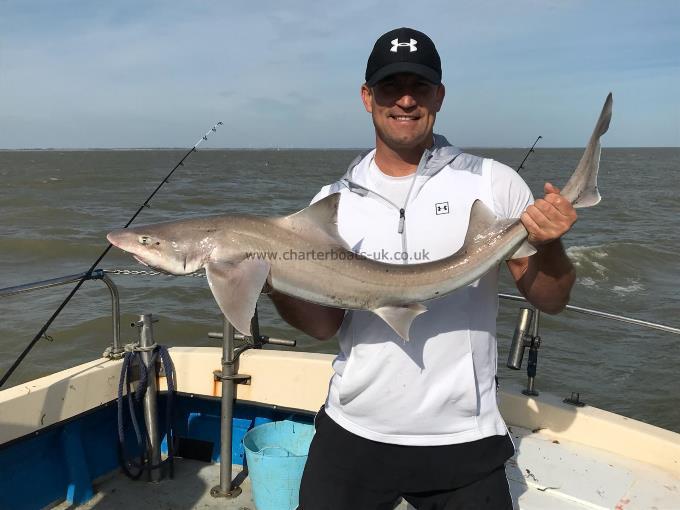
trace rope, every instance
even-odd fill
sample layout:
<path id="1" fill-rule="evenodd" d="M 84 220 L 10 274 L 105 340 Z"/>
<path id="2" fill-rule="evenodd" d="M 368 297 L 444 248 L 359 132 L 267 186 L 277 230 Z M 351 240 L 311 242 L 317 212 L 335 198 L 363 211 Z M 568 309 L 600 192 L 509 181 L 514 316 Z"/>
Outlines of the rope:
<path id="1" fill-rule="evenodd" d="M 175 383 L 175 368 L 166 346 L 154 345 L 150 360 L 150 365 L 154 370 L 152 376 L 155 376 L 156 361 L 159 359 L 165 371 L 168 390 L 166 398 L 166 425 L 165 429 L 167 442 L 168 454 L 167 458 L 156 465 L 152 465 L 147 453 L 150 440 L 146 426 L 143 431 L 138 421 L 136 410 L 147 391 L 150 374 L 141 357 L 141 352 L 149 350 L 127 345 L 121 369 L 121 376 L 119 382 L 117 403 L 119 464 L 125 475 L 134 480 L 139 479 L 143 472 L 161 468 L 166 462 L 169 466 L 169 477 L 174 477 L 174 443 L 175 439 L 173 426 Z M 129 457 L 125 444 L 125 426 L 123 386 L 127 392 L 128 411 L 135 435 L 136 443 L 140 451 L 139 460 Z M 137 386 L 133 392 L 132 383 L 133 369 L 135 365 L 139 367 L 140 377 Z"/>
<path id="2" fill-rule="evenodd" d="M 176 390 L 175 379 L 175 368 L 166 346 L 160 346 L 159 351 L 160 359 L 165 371 L 166 379 L 168 390 L 166 398 L 166 440 L 168 452 L 168 456 L 166 460 L 169 466 L 169 474 L 170 478 L 174 478 L 174 452 L 175 440 L 173 422 L 174 424 L 174 399 Z"/>
<path id="3" fill-rule="evenodd" d="M 146 372 L 146 368 L 139 355 L 133 352 L 126 352 L 123 361 L 119 383 L 117 405 L 119 449 L 118 447 L 119 459 L 119 463 L 124 473 L 130 478 L 134 480 L 138 479 L 144 471 L 143 467 L 147 462 L 145 445 L 142 440 L 134 406 L 130 381 L 132 377 L 132 370 L 133 362 L 136 360 L 141 372 Z M 140 461 L 130 460 L 126 452 L 125 443 L 123 404 L 124 400 L 123 393 L 123 386 L 126 385 L 128 401 L 129 412 L 135 433 L 137 444 L 140 449 Z M 133 472 L 131 468 L 137 469 L 137 472 Z"/>

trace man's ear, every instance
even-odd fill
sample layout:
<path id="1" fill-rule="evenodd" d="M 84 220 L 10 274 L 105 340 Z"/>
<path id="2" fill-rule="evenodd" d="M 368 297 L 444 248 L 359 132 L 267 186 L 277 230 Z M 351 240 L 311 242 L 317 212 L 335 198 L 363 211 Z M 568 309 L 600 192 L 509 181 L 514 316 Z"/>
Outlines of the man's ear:
<path id="1" fill-rule="evenodd" d="M 371 89 L 365 82 L 361 87 L 361 96 L 365 109 L 368 113 L 372 113 L 372 104 L 373 94 Z"/>
<path id="2" fill-rule="evenodd" d="M 444 83 L 440 84 L 436 93 L 436 98 L 437 110 L 435 111 L 439 112 L 442 106 L 445 95 L 445 88 Z"/>

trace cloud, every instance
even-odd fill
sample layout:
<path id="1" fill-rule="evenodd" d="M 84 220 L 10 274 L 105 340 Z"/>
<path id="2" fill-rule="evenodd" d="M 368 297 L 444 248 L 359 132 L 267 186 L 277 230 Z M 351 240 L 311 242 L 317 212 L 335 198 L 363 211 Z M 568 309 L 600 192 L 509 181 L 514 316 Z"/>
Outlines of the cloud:
<path id="1" fill-rule="evenodd" d="M 435 40 L 443 59 L 447 97 L 437 128 L 449 136 L 452 132 L 465 145 L 524 145 L 538 133 L 554 130 L 554 145 L 575 146 L 583 143 L 583 131 L 609 89 L 614 89 L 616 102 L 614 123 L 608 144 L 680 145 L 678 132 L 661 126 L 677 125 L 680 48 L 680 6 L 675 2 L 657 2 L 654 10 L 637 2 L 534 1 L 432 2 L 425 8 L 407 1 L 343 2 L 331 5 L 315 2 L 122 2 L 105 4 L 76 0 L 56 2 L 4 2 L 0 27 L 0 125 L 3 147 L 56 146 L 180 146 L 220 118 L 228 119 L 232 127 L 226 146 L 251 146 L 255 141 L 263 146 L 366 146 L 372 142 L 372 127 L 359 102 L 358 91 L 368 53 L 378 35 L 393 27 L 409 25 L 426 31 Z"/>

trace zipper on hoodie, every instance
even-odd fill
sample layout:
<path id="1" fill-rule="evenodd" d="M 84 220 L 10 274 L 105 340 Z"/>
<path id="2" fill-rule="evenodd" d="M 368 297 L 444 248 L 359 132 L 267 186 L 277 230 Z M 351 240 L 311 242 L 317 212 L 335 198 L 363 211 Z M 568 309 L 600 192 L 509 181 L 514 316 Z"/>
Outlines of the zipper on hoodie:
<path id="1" fill-rule="evenodd" d="M 380 194 L 361 185 L 355 183 L 347 179 L 343 179 L 341 182 L 352 192 L 359 192 L 361 195 L 366 196 L 370 195 L 382 201 L 390 206 L 395 208 L 399 212 L 398 229 L 398 233 L 400 234 L 402 243 L 402 251 L 407 253 L 407 245 L 405 231 L 406 208 L 416 181 L 417 171 L 413 176 L 413 177 L 409 191 L 406 197 L 404 205 L 400 207 L 400 206 Z M 403 263 L 406 264 L 409 260 L 404 260 Z"/>
<path id="2" fill-rule="evenodd" d="M 405 218 L 406 206 L 413 186 L 413 182 L 406 198 L 406 203 L 402 206 L 397 205 L 397 204 L 380 194 L 361 185 L 355 183 L 347 179 L 342 179 L 341 183 L 345 185 L 350 191 L 361 195 L 362 196 L 371 196 L 380 200 L 391 207 L 395 208 L 399 213 L 398 233 L 403 234 Z"/>
<path id="3" fill-rule="evenodd" d="M 427 162 L 433 155 L 432 151 L 426 149 L 423 154 L 414 174 L 410 187 L 403 206 L 401 207 L 385 197 L 374 191 L 355 183 L 346 177 L 338 181 L 352 192 L 358 193 L 363 196 L 371 195 L 381 200 L 399 211 L 398 232 L 400 234 L 402 243 L 402 251 L 407 253 L 407 246 L 405 230 L 406 209 L 418 175 Z M 361 154 L 350 165 L 350 170 L 363 159 L 366 154 Z M 461 152 L 458 152 L 447 164 L 456 159 Z M 404 259 L 403 263 L 406 264 L 408 261 Z M 444 142 L 448 143 L 444 138 Z"/>

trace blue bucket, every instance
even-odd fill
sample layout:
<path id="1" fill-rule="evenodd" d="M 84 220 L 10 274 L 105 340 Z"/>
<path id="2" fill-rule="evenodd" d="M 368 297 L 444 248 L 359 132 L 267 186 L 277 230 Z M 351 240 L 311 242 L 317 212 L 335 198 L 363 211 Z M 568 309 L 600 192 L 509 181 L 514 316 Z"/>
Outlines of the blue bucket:
<path id="1" fill-rule="evenodd" d="M 314 425 L 285 420 L 263 424 L 255 427 L 245 434 L 243 441 L 252 489 L 253 499 L 257 510 L 295 510 L 298 504 L 299 488 L 311 441 L 314 434 Z"/>

